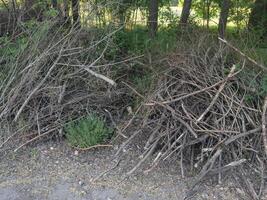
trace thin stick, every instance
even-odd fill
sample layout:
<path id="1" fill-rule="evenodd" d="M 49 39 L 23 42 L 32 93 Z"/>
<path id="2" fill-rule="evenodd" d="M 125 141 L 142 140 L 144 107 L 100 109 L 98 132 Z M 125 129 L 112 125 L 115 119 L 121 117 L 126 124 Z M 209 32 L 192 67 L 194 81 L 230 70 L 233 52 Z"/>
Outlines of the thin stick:
<path id="1" fill-rule="evenodd" d="M 191 93 L 187 94 L 183 96 L 181 96 L 177 98 L 171 100 L 167 100 L 160 103 L 162 104 L 168 104 L 176 102 L 187 98 L 203 92 L 204 92 L 217 86 L 224 82 L 224 80 L 222 80 L 218 82 L 213 85 L 204 88 Z M 143 104 L 145 105 L 150 106 L 153 106 L 157 104 L 158 103 L 152 102 L 148 103 Z"/>
<path id="2" fill-rule="evenodd" d="M 266 95 L 264 102 L 262 116 L 262 133 L 263 143 L 265 151 L 266 157 L 267 155 L 267 137 L 266 122 L 266 118 L 267 102 L 267 97 Z"/>
<path id="3" fill-rule="evenodd" d="M 127 171 L 127 176 L 129 176 L 143 163 L 154 151 L 158 143 L 160 138 L 156 141 L 155 141 L 153 145 L 149 151 L 144 158 L 137 163 L 137 165 L 128 172 Z"/>
<path id="4" fill-rule="evenodd" d="M 96 181 L 111 171 L 117 167 L 121 161 L 121 159 L 117 161 L 112 167 L 98 175 L 97 177 L 91 180 L 92 183 Z"/>
<path id="5" fill-rule="evenodd" d="M 121 129 L 119 128 L 113 119 L 113 118 L 110 112 L 106 109 L 104 109 L 108 114 L 112 122 L 113 126 L 117 129 L 118 133 L 118 134 L 127 139 L 128 137 L 122 133 Z"/>
<path id="6" fill-rule="evenodd" d="M 139 130 L 137 131 L 130 136 L 120 147 L 116 153 L 115 156 L 118 156 L 119 154 L 122 150 L 135 136 L 141 132 L 141 130 Z"/>
<path id="7" fill-rule="evenodd" d="M 90 150 L 95 148 L 102 147 L 113 147 L 113 145 L 106 144 L 104 145 L 99 144 L 97 145 L 91 146 L 87 148 L 82 148 L 71 146 L 73 148 L 77 150 L 84 151 Z"/>

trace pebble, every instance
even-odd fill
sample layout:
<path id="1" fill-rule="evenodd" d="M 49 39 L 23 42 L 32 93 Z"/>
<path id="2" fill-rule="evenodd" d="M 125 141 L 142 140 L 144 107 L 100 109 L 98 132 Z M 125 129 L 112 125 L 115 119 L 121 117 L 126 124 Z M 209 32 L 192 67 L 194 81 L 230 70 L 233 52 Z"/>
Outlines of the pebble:
<path id="1" fill-rule="evenodd" d="M 81 187 L 83 184 L 83 182 L 81 180 L 78 182 Z"/>
<path id="2" fill-rule="evenodd" d="M 76 156 L 80 153 L 76 150 L 74 152 L 75 157 Z"/>

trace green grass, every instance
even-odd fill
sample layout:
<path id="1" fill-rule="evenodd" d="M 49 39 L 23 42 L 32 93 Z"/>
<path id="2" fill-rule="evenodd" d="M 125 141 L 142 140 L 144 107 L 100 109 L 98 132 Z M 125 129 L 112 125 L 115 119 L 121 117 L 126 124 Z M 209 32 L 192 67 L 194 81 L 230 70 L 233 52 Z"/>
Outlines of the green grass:
<path id="1" fill-rule="evenodd" d="M 110 138 L 113 132 L 113 130 L 107 127 L 104 120 L 102 118 L 98 117 L 94 114 L 92 114 L 88 116 L 77 121 L 73 121 L 69 123 L 64 127 L 64 131 L 68 142 L 71 146 L 81 148 L 85 148 L 99 144 L 103 143 L 105 141 Z"/>

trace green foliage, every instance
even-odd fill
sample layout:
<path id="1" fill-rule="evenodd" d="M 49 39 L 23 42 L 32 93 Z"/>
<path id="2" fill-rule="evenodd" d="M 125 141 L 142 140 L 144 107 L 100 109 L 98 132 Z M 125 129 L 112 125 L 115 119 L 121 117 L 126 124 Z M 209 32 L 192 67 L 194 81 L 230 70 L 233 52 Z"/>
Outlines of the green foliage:
<path id="1" fill-rule="evenodd" d="M 152 83 L 153 79 L 152 74 L 153 73 L 149 72 L 147 73 L 142 76 L 139 75 L 133 76 L 133 85 L 134 85 L 136 90 L 140 93 L 142 94 L 146 94 L 151 88 Z"/>
<path id="2" fill-rule="evenodd" d="M 152 40 L 151 39 L 148 34 L 146 27 L 138 26 L 135 29 L 131 30 L 123 30 L 118 32 L 114 37 L 114 42 L 116 45 L 118 49 L 119 53 L 139 54 L 148 53 L 146 52 L 157 53 L 163 53 L 168 52 L 174 48 L 176 44 L 176 27 L 163 27 L 159 29 L 156 38 Z"/>
<path id="3" fill-rule="evenodd" d="M 244 0 L 240 1 L 231 1 L 232 5 L 230 9 L 228 21 L 231 22 L 232 22 L 236 25 L 238 29 L 245 27 L 248 22 L 249 17 L 250 13 L 250 9 L 253 3 L 251 0 Z"/>
<path id="4" fill-rule="evenodd" d="M 67 141 L 69 142 L 71 146 L 82 148 L 85 148 L 99 144 L 103 142 L 109 138 L 113 132 L 111 129 L 106 126 L 105 121 L 101 118 L 98 117 L 94 114 L 92 114 L 87 117 L 81 119 L 77 121 L 73 121 L 69 123 L 65 126 L 64 130 L 66 134 Z"/>
<path id="5" fill-rule="evenodd" d="M 219 9 L 218 0 L 205 0 L 207 1 L 199 0 L 195 0 L 197 1 L 193 1 L 192 6 L 193 9 L 198 20 L 199 19 L 206 20 L 211 20 L 209 19 L 215 18 L 219 16 Z"/>
<path id="6" fill-rule="evenodd" d="M 48 19 L 50 18 L 54 18 L 58 16 L 59 12 L 59 11 L 53 8 L 49 8 L 51 9 L 46 10 L 44 14 Z"/>
<path id="7" fill-rule="evenodd" d="M 9 70 L 12 70 L 10 63 L 14 63 L 20 54 L 27 48 L 28 44 L 29 41 L 27 37 L 23 36 L 18 37 L 16 40 L 12 40 L 9 36 L 2 36 L 4 37 L 0 37 L 0 47 L 1 45 L 0 52 L 0 60 L 1 64 L 0 71 L 0 84 L 4 81 L 8 74 Z"/>
<path id="8" fill-rule="evenodd" d="M 159 20 L 160 24 L 162 24 L 166 26 L 166 23 L 168 27 L 178 28 L 177 27 L 178 22 L 179 24 L 179 17 L 173 13 L 173 12 L 169 6 L 165 7 L 161 9 L 160 8 L 159 15 Z"/>
<path id="9" fill-rule="evenodd" d="M 4 47 L 0 49 L 0 55 L 4 56 L 6 60 L 7 59 L 15 59 L 16 57 L 19 53 L 24 51 L 27 46 L 28 42 L 28 38 L 24 36 L 20 37 L 14 41 L 8 36 L 2 36 L 4 37 L 0 37 L 0 45 Z"/>

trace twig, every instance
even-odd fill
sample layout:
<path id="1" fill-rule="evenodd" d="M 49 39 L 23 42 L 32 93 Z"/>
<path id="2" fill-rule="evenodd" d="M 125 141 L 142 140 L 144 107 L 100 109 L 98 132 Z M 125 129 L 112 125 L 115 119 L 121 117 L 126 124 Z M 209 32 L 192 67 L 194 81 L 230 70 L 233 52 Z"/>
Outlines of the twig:
<path id="1" fill-rule="evenodd" d="M 113 145 L 106 144 L 104 145 L 99 144 L 97 145 L 91 146 L 87 148 L 82 148 L 71 146 L 73 148 L 77 150 L 84 151 L 90 150 L 95 148 L 102 147 L 113 147 Z"/>
<path id="2" fill-rule="evenodd" d="M 128 137 L 124 135 L 119 127 L 118 127 L 113 119 L 113 118 L 110 112 L 106 109 L 104 109 L 108 114 L 111 120 L 113 125 L 117 130 L 119 134 L 120 135 L 125 138 L 127 139 Z"/>
<path id="3" fill-rule="evenodd" d="M 95 178 L 91 180 L 92 183 L 98 180 L 105 175 L 116 168 L 119 164 L 121 161 L 121 159 L 119 160 L 109 169 L 105 171 L 100 174 Z"/>
<path id="4" fill-rule="evenodd" d="M 120 146 L 120 147 L 116 153 L 115 156 L 118 156 L 120 152 L 121 152 L 123 148 L 125 148 L 126 145 L 137 135 L 142 131 L 140 130 L 139 130 L 135 132 Z"/>
<path id="5" fill-rule="evenodd" d="M 264 102 L 262 116 L 262 133 L 263 143 L 265 151 L 265 155 L 267 156 L 267 136 L 266 123 L 267 125 L 266 118 L 267 102 L 267 97 L 266 95 Z"/>
<path id="6" fill-rule="evenodd" d="M 138 162 L 137 165 L 128 172 L 127 171 L 126 175 L 129 176 L 134 172 L 135 172 L 138 167 L 140 167 L 141 164 L 153 153 L 160 139 L 160 137 L 158 140 L 154 142 L 153 146 L 151 148 L 145 156 L 145 157 Z"/>
<path id="7" fill-rule="evenodd" d="M 116 86 L 116 82 L 109 78 L 101 74 L 95 72 L 88 68 L 84 68 L 84 70 L 85 70 L 92 75 L 103 80 L 107 82 L 113 86 Z"/>
<path id="8" fill-rule="evenodd" d="M 262 127 L 257 127 L 259 128 L 256 128 L 252 130 L 248 131 L 244 133 L 241 133 L 235 136 L 233 136 L 228 139 L 223 143 L 226 145 L 228 145 L 238 139 L 242 137 L 248 136 L 248 135 L 257 133 L 258 132 L 262 130 Z"/>
<path id="9" fill-rule="evenodd" d="M 122 81 L 122 83 L 126 85 L 128 87 L 135 93 L 140 97 L 143 99 L 145 99 L 145 97 L 138 92 L 138 91 L 128 84 L 126 82 Z"/>
<path id="10" fill-rule="evenodd" d="M 27 127 L 27 125 L 23 127 L 18 130 L 7 138 L 0 146 L 1 149 L 11 138 L 12 138 L 21 131 L 25 128 Z"/>
<path id="11" fill-rule="evenodd" d="M 222 80 L 218 82 L 213 85 L 210 86 L 196 91 L 185 95 L 171 100 L 167 100 L 159 103 L 166 104 L 170 104 L 175 102 L 180 101 L 187 98 L 203 92 L 204 92 L 217 86 L 224 82 L 224 80 Z M 149 102 L 151 103 L 146 103 L 143 105 L 152 106 L 158 104 L 154 102 Z"/>

